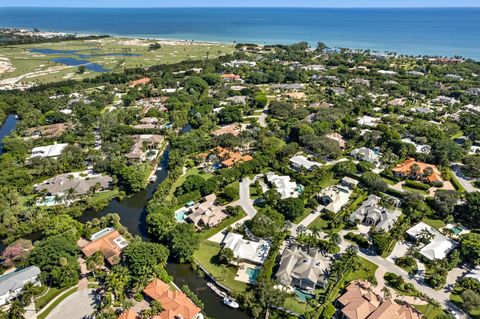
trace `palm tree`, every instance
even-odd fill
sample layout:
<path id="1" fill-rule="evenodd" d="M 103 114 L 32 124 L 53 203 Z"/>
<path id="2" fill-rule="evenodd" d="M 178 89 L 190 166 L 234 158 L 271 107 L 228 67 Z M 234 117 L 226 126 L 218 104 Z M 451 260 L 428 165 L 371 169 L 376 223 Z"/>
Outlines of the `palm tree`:
<path id="1" fill-rule="evenodd" d="M 417 176 L 420 172 L 420 166 L 418 164 L 414 163 L 415 164 L 412 164 L 410 168 L 410 172 L 412 176 Z"/>
<path id="2" fill-rule="evenodd" d="M 386 286 L 384 287 L 383 287 L 381 291 L 382 291 L 383 295 L 384 298 L 387 299 L 391 298 L 392 294 L 391 296 L 391 292 Z"/>
<path id="3" fill-rule="evenodd" d="M 322 229 L 319 225 L 316 224 L 312 226 L 311 229 L 312 234 L 315 238 L 319 238 L 321 233 Z"/>
<path id="4" fill-rule="evenodd" d="M 7 312 L 7 317 L 10 319 L 25 319 L 25 315 L 26 311 L 19 301 L 16 300 L 11 303 L 10 307 Z"/>
<path id="5" fill-rule="evenodd" d="M 330 236 L 330 240 L 333 244 L 338 245 L 342 242 L 342 240 L 341 236 L 337 233 L 332 233 Z"/>
<path id="6" fill-rule="evenodd" d="M 95 271 L 96 269 L 104 267 L 104 257 L 102 253 L 100 252 L 98 252 L 89 257 L 87 257 L 86 262 L 87 269 L 90 271 L 92 271 L 94 277 L 96 277 Z"/>

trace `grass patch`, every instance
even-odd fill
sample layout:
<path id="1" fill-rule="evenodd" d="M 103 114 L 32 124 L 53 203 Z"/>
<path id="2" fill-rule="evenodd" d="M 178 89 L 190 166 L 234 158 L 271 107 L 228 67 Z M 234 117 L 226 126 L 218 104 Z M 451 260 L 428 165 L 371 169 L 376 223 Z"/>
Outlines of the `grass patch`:
<path id="1" fill-rule="evenodd" d="M 69 288 L 62 288 L 50 287 L 50 289 L 44 295 L 40 297 L 35 300 L 35 304 L 37 311 L 40 310 L 47 304 L 57 296 Z"/>
<path id="2" fill-rule="evenodd" d="M 294 296 L 292 297 L 288 297 L 285 301 L 284 306 L 285 308 L 293 311 L 300 314 L 304 314 L 305 310 L 307 306 L 306 303 L 301 302 Z"/>
<path id="3" fill-rule="evenodd" d="M 88 199 L 89 204 L 95 206 L 99 204 L 99 203 L 108 202 L 119 195 L 120 190 L 119 192 L 118 188 L 115 188 L 115 189 L 107 191 L 97 193 L 92 196 Z"/>
<path id="4" fill-rule="evenodd" d="M 299 223 L 309 215 L 312 213 L 312 209 L 310 208 L 304 208 L 304 210 L 303 214 L 297 217 L 294 221 L 294 223 L 298 224 Z"/>
<path id="5" fill-rule="evenodd" d="M 463 289 L 457 287 L 454 290 L 450 295 L 450 300 L 456 305 L 468 313 L 470 317 L 475 318 L 475 319 L 480 318 L 480 307 L 474 308 L 469 311 L 465 309 L 463 300 L 461 294 L 463 290 Z"/>
<path id="6" fill-rule="evenodd" d="M 45 319 L 52 310 L 56 307 L 64 300 L 69 296 L 73 294 L 73 293 L 77 291 L 77 287 L 72 287 L 67 291 L 59 298 L 54 302 L 43 312 L 39 315 L 38 314 L 37 319 Z"/>
<path id="7" fill-rule="evenodd" d="M 218 262 L 217 257 L 218 253 L 220 250 L 220 246 L 219 244 L 207 241 L 203 241 L 200 245 L 199 249 L 194 253 L 194 260 L 198 263 L 210 273 L 218 282 L 235 291 L 236 292 L 240 293 L 244 291 L 247 285 L 245 283 L 241 282 L 235 280 L 235 276 L 238 268 L 231 265 L 227 267 L 225 273 L 224 273 Z"/>
<path id="8" fill-rule="evenodd" d="M 223 229 L 228 227 L 239 220 L 246 216 L 246 213 L 241 208 L 241 212 L 237 216 L 228 218 L 224 220 L 218 225 L 201 232 L 199 237 L 203 240 L 205 240 L 209 238 L 217 233 Z"/>
<path id="9" fill-rule="evenodd" d="M 378 267 L 379 266 L 361 257 L 359 257 L 360 261 L 360 263 L 362 266 L 361 268 L 345 276 L 345 281 L 348 282 L 360 279 L 367 280 L 371 282 L 375 282 L 375 273 Z"/>
<path id="10" fill-rule="evenodd" d="M 413 307 L 423 314 L 426 319 L 434 319 L 443 314 L 444 314 L 444 310 L 443 312 L 442 308 L 433 306 L 434 305 L 427 305 L 413 305 Z"/>
<path id="11" fill-rule="evenodd" d="M 311 229 L 319 227 L 321 230 L 326 230 L 330 231 L 333 230 L 329 228 L 330 222 L 332 222 L 325 219 L 321 216 L 319 216 L 310 224 L 308 228 Z M 338 232 L 340 229 L 337 230 L 337 231 Z"/>
<path id="12" fill-rule="evenodd" d="M 441 228 L 445 226 L 445 224 L 442 220 L 438 219 L 433 219 L 425 218 L 424 220 L 423 218 L 423 222 L 432 227 L 438 230 Z"/>
<path id="13" fill-rule="evenodd" d="M 415 193 L 417 193 L 423 195 L 428 195 L 431 194 L 427 191 L 422 190 L 406 186 L 407 185 L 402 185 L 402 189 Z"/>

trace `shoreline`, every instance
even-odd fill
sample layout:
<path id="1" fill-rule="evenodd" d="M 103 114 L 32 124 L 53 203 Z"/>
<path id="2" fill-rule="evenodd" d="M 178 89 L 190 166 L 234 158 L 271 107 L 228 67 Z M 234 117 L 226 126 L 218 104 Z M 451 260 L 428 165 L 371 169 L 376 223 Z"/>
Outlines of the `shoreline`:
<path id="1" fill-rule="evenodd" d="M 308 43 L 312 48 L 315 44 L 301 39 L 293 42 L 289 41 L 281 41 L 269 43 L 261 43 L 254 41 L 242 40 L 244 41 L 234 41 L 230 42 L 226 41 L 216 41 L 204 40 L 186 39 L 158 37 L 149 37 L 145 35 L 128 35 L 113 33 L 100 33 L 85 31 L 69 31 L 47 30 L 41 30 L 41 32 L 47 32 L 52 33 L 73 35 L 82 36 L 108 36 L 104 39 L 110 38 L 149 41 L 157 41 L 162 42 L 166 45 L 225 45 L 234 46 L 239 43 L 245 43 L 254 44 L 259 46 L 274 45 L 287 45 L 303 41 Z M 343 48 L 353 52 L 358 50 L 363 51 L 369 51 L 373 53 L 384 55 L 391 55 L 392 53 L 396 55 L 404 55 L 410 57 L 414 57 L 418 56 L 430 58 L 444 58 L 442 57 L 453 58 L 459 55 L 458 54 L 446 55 L 437 55 L 424 53 L 422 54 L 407 53 L 399 51 L 385 49 L 383 50 L 378 50 L 370 48 L 364 48 L 347 46 L 347 47 L 339 45 L 335 46 L 331 46 L 325 42 L 326 46 L 332 49 L 338 49 Z M 0 28 L 26 30 L 33 31 L 34 28 L 30 27 L 14 27 L 0 26 Z M 465 59 L 469 59 L 480 63 L 480 58 L 475 58 L 467 56 L 461 56 Z M 96 40 L 89 40 L 92 41 L 98 41 Z"/>

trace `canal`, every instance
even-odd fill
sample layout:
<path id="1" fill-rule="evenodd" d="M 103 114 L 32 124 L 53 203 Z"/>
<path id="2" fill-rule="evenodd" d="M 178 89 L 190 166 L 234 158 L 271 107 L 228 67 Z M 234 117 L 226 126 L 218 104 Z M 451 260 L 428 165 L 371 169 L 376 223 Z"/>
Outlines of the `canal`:
<path id="1" fill-rule="evenodd" d="M 84 223 L 92 219 L 107 215 L 109 213 L 117 213 L 120 217 L 122 225 L 126 227 L 131 234 L 140 236 L 147 241 L 151 240 L 148 235 L 146 225 L 146 208 L 147 203 L 152 197 L 157 187 L 167 176 L 167 169 L 169 150 L 167 149 L 164 153 L 160 164 L 160 168 L 156 173 L 157 177 L 157 181 L 148 185 L 146 189 L 132 195 L 121 200 L 113 199 L 107 207 L 97 212 L 93 211 L 86 211 L 78 220 Z M 215 294 L 206 284 L 206 280 L 195 273 L 188 264 L 177 264 L 170 261 L 166 267 L 167 271 L 174 279 L 175 284 L 180 287 L 186 284 L 191 290 L 195 292 L 205 305 L 204 311 L 208 317 L 217 318 L 242 319 L 247 319 L 251 318 L 244 312 L 231 309 L 223 305 L 222 299 Z"/>
<path id="2" fill-rule="evenodd" d="M 0 154 L 4 153 L 3 152 L 3 145 L 2 141 L 4 137 L 8 136 L 11 132 L 13 130 L 14 130 L 18 122 L 17 116 L 10 114 L 1 125 L 0 128 Z"/>

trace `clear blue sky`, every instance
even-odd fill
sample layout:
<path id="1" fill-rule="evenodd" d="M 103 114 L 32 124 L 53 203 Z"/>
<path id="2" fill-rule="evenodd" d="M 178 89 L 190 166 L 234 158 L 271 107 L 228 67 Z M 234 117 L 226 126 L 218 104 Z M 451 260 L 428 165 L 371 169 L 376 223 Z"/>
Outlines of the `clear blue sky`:
<path id="1" fill-rule="evenodd" d="M 480 7 L 480 0 L 167 0 L 73 0 L 0 0 L 0 6 L 12 6 L 16 7 L 21 6 L 64 7 Z"/>

